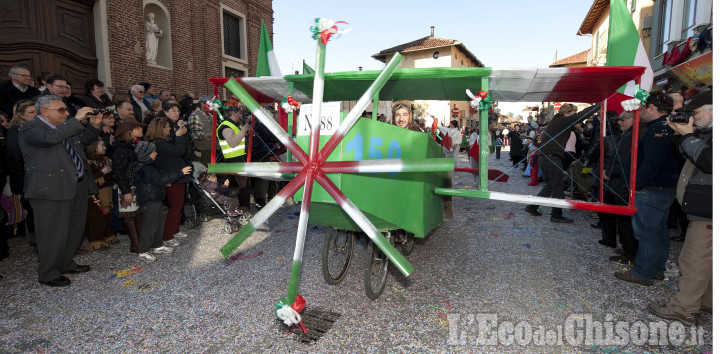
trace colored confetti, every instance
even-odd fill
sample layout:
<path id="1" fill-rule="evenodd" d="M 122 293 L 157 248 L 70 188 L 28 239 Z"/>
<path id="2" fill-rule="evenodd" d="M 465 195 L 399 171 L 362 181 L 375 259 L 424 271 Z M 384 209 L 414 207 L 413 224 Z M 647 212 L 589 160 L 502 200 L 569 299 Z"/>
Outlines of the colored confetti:
<path id="1" fill-rule="evenodd" d="M 139 273 L 143 271 L 143 267 L 133 265 L 128 268 L 119 271 L 113 272 L 113 274 L 109 276 L 109 279 L 113 279 L 118 278 L 131 276 Z"/>
<path id="2" fill-rule="evenodd" d="M 228 258 L 234 261 L 235 260 L 242 260 L 254 258 L 262 255 L 263 253 L 263 251 L 261 250 L 251 255 L 243 255 L 243 252 L 239 252 L 234 255 L 233 255 Z"/>
<path id="3" fill-rule="evenodd" d="M 512 212 L 506 212 L 508 213 L 503 213 L 503 218 L 507 220 L 515 216 L 516 215 Z"/>

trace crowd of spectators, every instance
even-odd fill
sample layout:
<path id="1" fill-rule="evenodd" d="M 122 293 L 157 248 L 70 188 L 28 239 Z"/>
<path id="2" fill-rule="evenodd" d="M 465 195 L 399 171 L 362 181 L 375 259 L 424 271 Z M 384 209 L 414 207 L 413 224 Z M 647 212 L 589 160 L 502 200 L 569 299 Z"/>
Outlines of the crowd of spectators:
<path id="1" fill-rule="evenodd" d="M 180 228 L 194 162 L 206 167 L 215 148 L 220 159 L 223 155 L 220 146 L 212 147 L 212 116 L 205 104 L 207 96 L 197 97 L 190 91 L 179 100 L 168 90 L 157 90 L 149 83 L 137 83 L 110 98 L 102 81 L 93 78 L 85 83 L 84 98 L 74 97 L 70 81 L 59 75 L 41 73 L 37 78 L 40 85 L 36 88 L 30 71 L 21 65 L 9 69 L 9 80 L 0 85 L 0 114 L 8 118 L 0 128 L 0 152 L 3 156 L 0 173 L 4 195 L 0 233 L 0 260 L 8 256 L 7 238 L 25 235 L 38 254 L 38 281 L 49 286 L 68 286 L 71 282 L 64 274 L 89 271 L 91 267 L 74 263 L 74 255 L 111 247 L 122 237 L 130 238 L 129 250 L 145 261 L 155 262 L 158 254 L 171 253 L 188 234 Z M 249 197 L 253 190 L 257 209 L 267 203 L 268 181 L 246 179 L 242 185 L 220 177 L 220 185 L 246 197 L 243 206 L 230 215 L 238 217 L 242 226 L 251 218 Z M 243 134 L 255 134 L 252 148 L 254 161 L 269 161 L 279 149 L 279 142 L 259 122 L 250 133 L 244 127 Z M 231 117 L 250 114 L 231 101 L 224 114 Z M 241 127 L 240 119 L 229 119 L 223 127 Z"/>

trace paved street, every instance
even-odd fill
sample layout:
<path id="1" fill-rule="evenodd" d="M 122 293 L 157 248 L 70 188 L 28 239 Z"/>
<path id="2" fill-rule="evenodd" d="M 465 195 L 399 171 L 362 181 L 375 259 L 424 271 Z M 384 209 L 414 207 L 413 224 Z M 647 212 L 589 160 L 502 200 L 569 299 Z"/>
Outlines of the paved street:
<path id="1" fill-rule="evenodd" d="M 70 276 L 74 284 L 66 288 L 49 288 L 36 282 L 36 258 L 28 245 L 19 244 L 11 248 L 11 257 L 0 263 L 0 304 L 0 352 L 184 352 L 297 351 L 348 352 L 374 351 L 575 352 L 619 353 L 712 351 L 712 316 L 704 313 L 700 319 L 701 329 L 683 327 L 685 338 L 662 335 L 658 346 L 644 329 L 669 325 L 646 311 L 648 303 L 668 300 L 679 286 L 677 276 L 648 287 L 618 281 L 611 273 L 626 267 L 607 261 L 613 250 L 597 244 L 601 232 L 589 226 L 596 222 L 589 212 L 565 211 L 565 216 L 576 219 L 574 224 L 554 224 L 549 222 L 549 208 L 541 207 L 545 215 L 537 218 L 523 212 L 524 205 L 476 199 L 454 198 L 455 218 L 447 221 L 418 243 L 408 259 L 416 270 L 406 279 L 392 265 L 386 289 L 378 300 L 369 300 L 364 294 L 363 277 L 368 262 L 364 240 L 357 244 L 349 273 L 338 287 L 325 284 L 320 268 L 324 226 L 309 230 L 299 293 L 307 300 L 309 308 L 333 310 L 341 315 L 330 331 L 314 344 L 297 343 L 293 334 L 279 332 L 273 313 L 273 305 L 286 294 L 294 245 L 299 203 L 284 207 L 243 246 L 244 255 L 263 254 L 250 259 L 224 260 L 218 250 L 231 236 L 221 233 L 223 222 L 220 218 L 192 229 L 173 254 L 161 255 L 157 263 L 147 264 L 128 252 L 128 239 L 108 249 L 77 257 L 78 262 L 92 265 L 92 272 Z M 509 183 L 493 183 L 490 190 L 535 195 L 540 188 L 526 186 L 530 178 L 522 177 L 519 169 L 511 169 Z M 457 173 L 453 188 L 470 188 L 470 174 Z M 510 169 L 508 154 L 505 150 L 500 161 L 490 157 L 491 168 Z M 676 263 L 681 244 L 671 241 L 671 260 Z M 600 333 L 592 335 L 592 320 Z"/>

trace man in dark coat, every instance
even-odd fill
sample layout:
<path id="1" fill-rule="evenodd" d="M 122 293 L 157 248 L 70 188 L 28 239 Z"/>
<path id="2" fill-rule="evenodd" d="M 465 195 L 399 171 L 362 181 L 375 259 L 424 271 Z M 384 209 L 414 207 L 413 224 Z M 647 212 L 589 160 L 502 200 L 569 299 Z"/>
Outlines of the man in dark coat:
<path id="1" fill-rule="evenodd" d="M 13 107 L 18 100 L 29 100 L 39 95 L 40 91 L 33 86 L 34 82 L 29 70 L 21 66 L 16 66 L 9 69 L 9 81 L 0 84 L 0 111 L 6 113 L 8 117 L 13 117 Z"/>
<path id="2" fill-rule="evenodd" d="M 572 127 L 586 116 L 598 110 L 600 105 L 591 106 L 578 113 L 575 105 L 565 103 L 561 106 L 558 112 L 548 124 L 542 134 L 542 144 L 540 148 L 539 166 L 543 173 L 545 184 L 543 188 L 538 194 L 539 197 L 550 197 L 560 199 L 564 199 L 564 172 L 562 169 L 562 161 L 565 150 L 564 148 L 572 132 Z M 553 206 L 550 221 L 558 223 L 570 223 L 574 220 L 563 217 L 561 208 Z M 539 205 L 528 205 L 525 209 L 526 212 L 535 216 L 540 216 L 542 215 L 538 210 Z"/>
<path id="3" fill-rule="evenodd" d="M 45 94 L 37 99 L 36 106 L 39 116 L 20 127 L 20 145 L 25 163 L 26 174 L 25 181 L 25 195 L 35 212 L 36 240 L 38 255 L 38 279 L 41 284 L 55 287 L 71 285 L 70 279 L 62 274 L 88 272 L 91 266 L 77 264 L 72 258 L 82 242 L 86 220 L 89 195 L 97 193 L 97 186 L 88 165 L 84 150 L 85 145 L 98 138 L 101 132 L 98 128 L 101 123 L 101 116 L 89 116 L 93 109 L 88 107 L 81 108 L 75 117 L 68 119 L 67 108 L 60 97 Z M 91 118 L 86 127 L 81 123 Z"/>
<path id="4" fill-rule="evenodd" d="M 712 98 L 712 90 L 699 93 L 690 103 L 678 110 L 692 113 L 687 123 L 668 122 L 669 127 L 681 135 L 679 146 L 682 153 L 687 158 L 677 185 L 677 196 L 690 220 L 685 241 L 679 257 L 679 265 L 682 272 L 679 283 L 679 291 L 666 305 L 656 304 L 649 305 L 649 311 L 659 317 L 670 320 L 676 320 L 688 325 L 696 325 L 699 311 L 712 311 L 712 245 L 713 241 L 712 220 L 712 123 L 713 119 Z M 710 193 L 695 193 L 700 186 Z M 692 208 L 693 204 L 700 208 Z M 705 213 L 697 213 L 698 209 Z"/>
<path id="5" fill-rule="evenodd" d="M 653 92 L 647 99 L 645 107 L 640 108 L 640 120 L 647 124 L 647 129 L 639 138 L 637 148 L 637 166 L 635 190 L 635 203 L 636 211 L 632 218 L 633 233 L 638 242 L 638 248 L 632 269 L 627 272 L 619 271 L 614 274 L 618 279 L 646 286 L 652 285 L 656 277 L 661 280 L 664 276 L 665 265 L 669 255 L 669 236 L 667 226 L 668 212 L 675 198 L 677 184 L 681 167 L 680 163 L 671 151 L 671 142 L 672 131 L 667 125 L 666 118 L 673 109 L 673 99 L 661 92 Z"/>

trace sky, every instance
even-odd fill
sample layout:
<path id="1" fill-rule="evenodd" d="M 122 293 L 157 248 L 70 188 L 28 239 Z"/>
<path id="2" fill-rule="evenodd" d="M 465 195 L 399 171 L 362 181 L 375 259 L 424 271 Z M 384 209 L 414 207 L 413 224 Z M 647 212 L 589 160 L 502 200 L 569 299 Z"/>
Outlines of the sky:
<path id="1" fill-rule="evenodd" d="M 282 74 L 287 75 L 302 70 L 303 59 L 314 69 L 315 65 L 316 46 L 309 30 L 317 17 L 348 22 L 352 29 L 339 37 L 331 39 L 326 50 L 326 72 L 354 71 L 361 67 L 365 70 L 380 70 L 384 65 L 370 56 L 383 50 L 430 35 L 430 26 L 435 26 L 435 37 L 459 40 L 487 67 L 548 67 L 553 61 L 581 52 L 591 47 L 591 37 L 576 35 L 594 0 L 560 0 L 532 1 L 528 0 L 472 1 L 385 0 L 343 1 L 307 0 L 303 1 L 273 0 L 274 20 L 273 46 Z M 511 111 L 517 114 L 528 103 L 504 104 L 500 106 L 503 113 Z"/>

